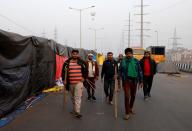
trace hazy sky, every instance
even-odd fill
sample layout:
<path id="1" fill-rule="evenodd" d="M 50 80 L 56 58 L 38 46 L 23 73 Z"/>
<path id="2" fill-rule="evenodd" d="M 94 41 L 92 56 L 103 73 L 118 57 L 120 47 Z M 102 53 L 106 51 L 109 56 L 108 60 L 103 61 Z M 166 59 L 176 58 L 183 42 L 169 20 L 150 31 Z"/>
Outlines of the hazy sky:
<path id="1" fill-rule="evenodd" d="M 47 38 L 54 39 L 54 29 L 57 28 L 58 32 L 58 42 L 62 44 L 67 44 L 73 47 L 79 47 L 79 12 L 70 9 L 67 7 L 82 8 L 94 5 L 94 8 L 84 11 L 82 15 L 82 47 L 88 49 L 94 49 L 94 32 L 88 29 L 91 28 L 103 28 L 105 29 L 97 32 L 97 47 L 98 51 L 105 51 L 103 52 L 112 51 L 116 53 L 122 52 L 122 51 L 127 45 L 127 31 L 127 23 L 129 11 L 131 14 L 131 46 L 139 46 L 140 41 L 139 32 L 140 25 L 136 22 L 140 21 L 139 16 L 134 15 L 140 12 L 140 8 L 136 7 L 136 5 L 140 5 L 140 0 L 0 0 L 0 28 L 6 30 L 12 31 L 24 35 L 32 35 L 41 36 L 44 31 Z M 171 37 L 173 37 L 174 28 L 176 27 L 178 36 L 183 38 L 177 41 L 187 48 L 192 48 L 192 0 L 144 0 L 145 5 L 151 5 L 144 8 L 144 12 L 150 14 L 143 17 L 145 22 L 152 22 L 149 24 L 145 24 L 143 28 L 152 29 L 149 31 L 145 31 L 145 35 L 150 35 L 150 37 L 146 37 L 144 41 L 144 46 L 146 47 L 150 45 L 156 45 L 157 36 L 155 30 L 157 30 L 159 35 L 159 45 L 165 45 L 169 48 L 171 48 Z M 16 23 L 23 26 L 25 30 L 7 20 L 4 16 L 8 17 Z M 94 17 L 89 14 L 92 12 L 96 12 L 96 16 Z"/>

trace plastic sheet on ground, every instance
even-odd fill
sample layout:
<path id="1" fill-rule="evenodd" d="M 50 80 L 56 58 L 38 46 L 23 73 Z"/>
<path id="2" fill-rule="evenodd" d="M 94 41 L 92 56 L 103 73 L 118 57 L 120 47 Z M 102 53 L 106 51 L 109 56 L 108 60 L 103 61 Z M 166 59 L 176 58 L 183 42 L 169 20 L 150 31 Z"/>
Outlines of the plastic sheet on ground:
<path id="1" fill-rule="evenodd" d="M 50 92 L 60 92 L 63 88 L 63 86 L 55 86 L 55 87 L 48 89 L 44 90 L 43 92 L 47 93 Z"/>
<path id="2" fill-rule="evenodd" d="M 8 124 L 12 121 L 19 115 L 24 112 L 29 108 L 34 105 L 34 104 L 42 99 L 47 95 L 45 93 L 37 96 L 33 96 L 29 98 L 21 105 L 17 108 L 15 108 L 17 109 L 5 117 L 1 118 L 0 121 L 0 128 L 7 125 Z"/>

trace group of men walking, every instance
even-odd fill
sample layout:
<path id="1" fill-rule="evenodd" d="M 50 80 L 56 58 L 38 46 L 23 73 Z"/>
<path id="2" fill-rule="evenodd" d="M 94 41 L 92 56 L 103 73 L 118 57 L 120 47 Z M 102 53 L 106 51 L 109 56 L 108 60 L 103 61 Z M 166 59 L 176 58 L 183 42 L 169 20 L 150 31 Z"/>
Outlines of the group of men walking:
<path id="1" fill-rule="evenodd" d="M 147 100 L 151 95 L 150 93 L 152 85 L 153 77 L 156 72 L 156 65 L 155 61 L 151 59 L 150 52 L 146 51 L 143 58 L 139 61 L 133 57 L 133 50 L 130 48 L 126 48 L 124 57 L 121 53 L 119 56 L 118 61 L 115 60 L 112 52 L 107 52 L 107 57 L 103 64 L 101 72 L 101 81 L 104 81 L 104 89 L 106 100 L 109 104 L 113 105 L 113 95 L 115 87 L 115 81 L 117 78 L 118 84 L 118 91 L 122 86 L 124 91 L 125 115 L 123 119 L 128 120 L 131 114 L 136 114 L 133 110 L 137 87 L 143 87 L 144 96 L 144 100 Z M 87 90 L 88 95 L 87 100 L 89 101 L 91 100 L 96 101 L 95 92 L 96 86 L 95 82 L 99 77 L 99 68 L 96 61 L 93 60 L 93 54 L 88 54 L 88 57 L 86 61 L 83 61 L 79 56 L 79 50 L 72 50 L 72 57 L 67 60 L 63 65 L 62 76 L 63 82 L 66 89 L 71 92 L 71 97 L 73 105 L 73 109 L 71 113 L 77 118 L 81 118 L 82 116 L 80 113 L 81 103 L 81 99 L 84 86 Z"/>

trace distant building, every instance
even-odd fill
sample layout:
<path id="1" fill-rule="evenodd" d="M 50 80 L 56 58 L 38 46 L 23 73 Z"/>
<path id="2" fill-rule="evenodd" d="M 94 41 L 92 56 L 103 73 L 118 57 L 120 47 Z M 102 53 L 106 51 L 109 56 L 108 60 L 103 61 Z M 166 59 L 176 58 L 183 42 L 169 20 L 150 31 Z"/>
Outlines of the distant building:
<path id="1" fill-rule="evenodd" d="M 179 48 L 176 50 L 168 50 L 167 52 L 167 56 L 168 60 L 175 62 L 179 62 L 188 64 L 192 64 L 192 49 Z"/>

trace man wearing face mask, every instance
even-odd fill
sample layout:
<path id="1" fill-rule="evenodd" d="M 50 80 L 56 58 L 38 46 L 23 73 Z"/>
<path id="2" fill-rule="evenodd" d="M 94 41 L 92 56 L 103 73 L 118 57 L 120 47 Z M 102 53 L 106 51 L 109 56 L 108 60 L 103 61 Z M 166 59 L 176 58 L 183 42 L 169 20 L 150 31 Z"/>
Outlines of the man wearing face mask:
<path id="1" fill-rule="evenodd" d="M 88 96 L 87 100 L 90 101 L 91 99 L 95 101 L 96 99 L 95 94 L 94 96 L 96 87 L 95 82 L 97 79 L 98 81 L 99 74 L 99 70 L 97 62 L 93 60 L 93 54 L 89 53 L 88 56 L 88 60 L 86 62 L 86 66 L 88 71 L 88 75 L 86 80 L 85 83 L 86 83 L 85 85 L 87 90 Z"/>
<path id="2" fill-rule="evenodd" d="M 85 63 L 82 59 L 80 59 L 79 55 L 79 51 L 74 49 L 73 51 L 72 49 L 72 57 L 71 57 L 64 63 L 62 71 L 62 78 L 64 85 L 66 89 L 67 90 L 71 92 L 71 98 L 73 105 L 73 109 L 71 113 L 72 114 L 76 117 L 79 118 L 83 117 L 82 116 L 80 113 L 81 104 L 81 100 L 83 89 L 83 83 L 87 75 L 87 70 Z"/>
<path id="3" fill-rule="evenodd" d="M 154 75 L 156 74 L 156 62 L 152 59 L 151 58 L 150 52 L 149 51 L 145 51 L 144 56 L 140 61 L 141 68 L 143 72 L 143 81 L 144 85 L 143 88 L 144 96 L 144 100 L 148 100 L 148 97 L 151 97 L 150 91 L 151 91 L 152 84 Z"/>
<path id="4" fill-rule="evenodd" d="M 129 119 L 131 113 L 132 114 L 136 114 L 133 112 L 133 108 L 136 94 L 137 84 L 139 83 L 141 87 L 142 85 L 142 80 L 143 80 L 142 76 L 142 71 L 138 60 L 133 57 L 133 50 L 131 48 L 127 48 L 126 47 L 125 52 L 126 57 L 124 58 L 123 59 L 120 66 L 120 73 L 122 78 L 124 91 L 125 105 L 125 114 L 124 119 L 127 120 Z"/>
<path id="5" fill-rule="evenodd" d="M 106 101 L 110 102 L 108 103 L 112 105 L 113 104 L 112 99 L 113 101 L 113 96 L 115 85 L 115 81 L 117 73 L 117 63 L 114 59 L 113 57 L 113 53 L 112 52 L 108 52 L 107 55 L 107 60 L 105 60 L 102 67 L 101 78 L 102 80 L 104 76 L 104 90 L 106 97 Z"/>

